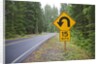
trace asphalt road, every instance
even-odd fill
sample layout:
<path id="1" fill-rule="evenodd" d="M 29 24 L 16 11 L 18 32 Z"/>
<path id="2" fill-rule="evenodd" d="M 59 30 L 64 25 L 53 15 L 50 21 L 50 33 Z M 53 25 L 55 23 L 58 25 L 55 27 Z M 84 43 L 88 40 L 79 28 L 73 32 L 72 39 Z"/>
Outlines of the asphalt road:
<path id="1" fill-rule="evenodd" d="M 14 40 L 9 41 L 5 41 L 6 45 L 5 50 L 5 63 L 20 63 L 22 61 L 28 56 L 37 48 L 43 43 L 47 40 L 57 34 L 53 33 L 49 33 L 45 35 L 42 35 L 30 38 L 26 39 L 22 39 L 16 40 L 12 41 Z"/>

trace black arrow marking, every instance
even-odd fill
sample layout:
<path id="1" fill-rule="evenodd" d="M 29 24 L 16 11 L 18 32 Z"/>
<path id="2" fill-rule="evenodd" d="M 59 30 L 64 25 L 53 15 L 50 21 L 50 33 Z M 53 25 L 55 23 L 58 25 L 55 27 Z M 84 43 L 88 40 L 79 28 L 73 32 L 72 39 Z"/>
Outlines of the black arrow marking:
<path id="1" fill-rule="evenodd" d="M 57 22 L 59 25 L 61 27 L 63 23 L 64 22 L 61 21 Z"/>
<path id="2" fill-rule="evenodd" d="M 62 20 L 65 19 L 66 19 L 68 23 L 67 22 L 68 25 L 66 26 L 70 27 L 70 21 L 67 17 L 63 16 L 65 17 L 61 17 L 59 21 L 60 22 L 57 22 L 59 25 L 61 27 L 63 23 Z"/>

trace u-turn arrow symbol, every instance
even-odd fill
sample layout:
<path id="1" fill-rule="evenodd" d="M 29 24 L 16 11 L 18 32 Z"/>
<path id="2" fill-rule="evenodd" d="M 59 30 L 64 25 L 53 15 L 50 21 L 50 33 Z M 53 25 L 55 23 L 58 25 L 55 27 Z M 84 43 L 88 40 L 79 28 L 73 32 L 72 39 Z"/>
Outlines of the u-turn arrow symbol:
<path id="1" fill-rule="evenodd" d="M 67 23 L 67 26 L 70 27 L 70 22 L 69 18 L 68 18 L 64 16 L 60 18 L 59 22 L 57 22 L 59 25 L 61 27 L 63 23 L 62 20 L 65 19 L 66 19 Z"/>

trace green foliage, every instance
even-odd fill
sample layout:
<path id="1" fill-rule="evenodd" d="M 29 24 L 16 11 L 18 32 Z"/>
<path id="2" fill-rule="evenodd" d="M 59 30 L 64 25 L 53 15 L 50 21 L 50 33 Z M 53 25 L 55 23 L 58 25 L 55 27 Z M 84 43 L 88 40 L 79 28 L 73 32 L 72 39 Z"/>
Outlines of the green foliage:
<path id="1" fill-rule="evenodd" d="M 71 17 L 76 21 L 76 25 L 74 27 L 71 31 L 71 35 L 72 39 L 71 37 L 72 40 L 70 41 L 75 42 L 73 43 L 80 47 L 83 48 L 88 51 L 91 52 L 92 55 L 95 56 L 95 6 L 93 5 L 84 5 L 76 4 L 78 5 L 72 4 L 73 5 L 69 4 L 68 5 L 63 3 L 61 7 L 61 12 L 64 11 L 70 14 Z"/>
<path id="2" fill-rule="evenodd" d="M 55 27 L 53 26 L 52 21 L 57 17 L 58 13 L 58 11 L 56 7 L 51 8 L 48 4 L 47 6 L 46 4 L 45 9 L 44 11 L 41 7 L 41 4 L 38 2 L 32 2 L 16 1 L 6 1 L 6 11 L 5 16 L 6 16 L 5 20 L 6 18 L 5 25 L 6 27 L 5 28 L 6 38 L 12 38 L 17 36 L 18 35 L 25 36 L 23 35 L 30 34 L 36 34 L 44 32 L 53 32 L 55 31 Z"/>
<path id="3" fill-rule="evenodd" d="M 56 31 L 56 27 L 52 24 L 55 19 L 57 18 L 58 14 L 58 10 L 55 6 L 51 7 L 49 6 L 51 5 L 46 5 L 44 9 L 45 22 L 45 28 L 48 29 L 44 31 L 52 32 Z"/>
<path id="4" fill-rule="evenodd" d="M 81 34 L 83 33 L 78 30 L 71 30 L 71 42 L 76 45 L 80 47 L 80 48 L 84 48 L 86 51 L 91 53 L 92 58 L 96 57 L 95 56 L 95 41 L 94 38 L 96 37 L 92 36 L 95 34 L 90 34 L 93 35 L 88 38 L 84 38 L 83 36 L 85 35 Z M 93 40 L 92 41 L 92 39 L 93 39 Z"/>

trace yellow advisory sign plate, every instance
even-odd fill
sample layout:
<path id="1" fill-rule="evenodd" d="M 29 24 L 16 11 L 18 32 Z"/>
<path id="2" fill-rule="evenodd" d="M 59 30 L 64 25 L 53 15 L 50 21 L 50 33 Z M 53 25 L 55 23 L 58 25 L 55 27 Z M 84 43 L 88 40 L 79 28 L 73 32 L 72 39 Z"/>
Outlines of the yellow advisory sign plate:
<path id="1" fill-rule="evenodd" d="M 61 30 L 68 30 L 76 23 L 66 12 L 62 12 L 58 18 L 53 22 L 54 25 Z"/>
<path id="2" fill-rule="evenodd" d="M 70 41 L 70 31 L 60 31 L 60 41 Z"/>

